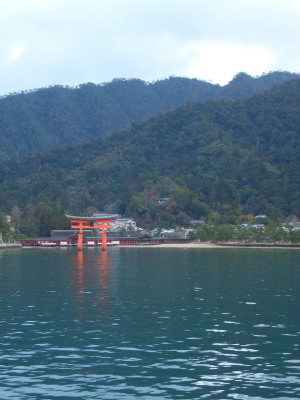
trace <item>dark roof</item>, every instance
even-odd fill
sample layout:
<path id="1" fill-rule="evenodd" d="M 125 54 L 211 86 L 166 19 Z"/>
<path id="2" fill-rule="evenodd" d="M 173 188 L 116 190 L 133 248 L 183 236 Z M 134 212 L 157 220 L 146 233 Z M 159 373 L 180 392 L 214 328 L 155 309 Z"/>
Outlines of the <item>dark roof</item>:
<path id="1" fill-rule="evenodd" d="M 118 218 L 119 215 L 117 214 L 106 215 L 96 216 L 98 217 L 92 216 L 93 217 L 73 216 L 65 214 L 68 219 L 75 219 L 79 220 L 94 221 L 94 222 L 98 221 L 110 219 L 114 219 Z"/>
<path id="2" fill-rule="evenodd" d="M 51 231 L 51 235 L 53 238 L 60 237 L 67 237 L 69 238 L 78 234 L 79 230 L 53 230 Z M 84 238 L 87 234 L 92 235 L 93 233 L 94 232 L 90 229 L 85 230 L 84 228 L 83 232 Z"/>

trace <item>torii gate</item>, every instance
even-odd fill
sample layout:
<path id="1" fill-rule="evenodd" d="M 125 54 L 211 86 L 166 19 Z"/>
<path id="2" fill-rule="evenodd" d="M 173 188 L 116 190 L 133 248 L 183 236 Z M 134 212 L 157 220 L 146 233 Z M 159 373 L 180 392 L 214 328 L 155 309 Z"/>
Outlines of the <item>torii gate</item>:
<path id="1" fill-rule="evenodd" d="M 106 251 L 107 243 L 107 235 L 105 230 L 113 227 L 109 224 L 115 220 L 119 215 L 115 214 L 113 215 L 104 215 L 92 217 L 86 217 L 66 215 L 66 216 L 71 222 L 71 228 L 79 230 L 78 235 L 78 241 L 77 246 L 78 250 L 82 250 L 83 244 L 83 229 L 100 229 L 102 232 L 102 250 Z"/>

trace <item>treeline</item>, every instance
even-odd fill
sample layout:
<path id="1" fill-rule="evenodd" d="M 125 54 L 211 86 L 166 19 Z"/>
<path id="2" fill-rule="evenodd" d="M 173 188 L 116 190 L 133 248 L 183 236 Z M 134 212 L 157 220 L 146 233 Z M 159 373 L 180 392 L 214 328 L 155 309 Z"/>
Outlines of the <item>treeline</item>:
<path id="1" fill-rule="evenodd" d="M 240 73 L 227 85 L 223 87 L 195 79 L 174 77 L 151 83 L 147 83 L 137 79 L 128 80 L 122 79 L 116 79 L 109 83 L 98 85 L 91 83 L 87 83 L 75 88 L 59 86 L 44 88 L 30 92 L 19 93 L 0 98 L 0 159 L 21 158 L 27 154 L 59 147 L 67 144 L 81 143 L 106 136 L 117 130 L 128 128 L 133 121 L 139 121 L 189 103 L 194 102 L 221 99 L 235 99 L 244 97 L 270 89 L 274 85 L 293 78 L 297 75 L 286 72 L 273 72 L 254 79 L 245 73 Z"/>
<path id="2" fill-rule="evenodd" d="M 7 242 L 22 240 L 26 237 L 45 237 L 49 236 L 52 229 L 69 229 L 70 225 L 69 221 L 65 216 L 64 211 L 59 205 L 41 204 L 38 208 L 30 211 L 27 209 L 21 210 L 18 206 L 14 206 L 7 215 L 0 213 L 0 232 L 2 235 L 2 241 Z"/>
<path id="3" fill-rule="evenodd" d="M 93 210 L 130 216 L 136 219 L 141 227 L 170 227 L 187 224 L 191 219 L 203 219 L 211 224 L 241 224 L 248 214 L 266 214 L 272 221 L 278 221 L 289 215 L 300 216 L 300 115 L 299 111 L 300 97 L 300 79 L 295 79 L 275 87 L 271 91 L 246 99 L 234 101 L 212 101 L 188 105 L 143 122 L 135 123 L 130 130 L 123 131 L 91 143 L 54 150 L 30 156 L 22 160 L 2 162 L 0 166 L 0 212 L 9 213 L 14 205 L 22 209 L 23 232 L 27 234 L 31 232 L 42 233 L 39 223 L 43 209 L 48 209 L 48 231 L 59 227 L 65 212 L 73 214 L 81 213 L 86 214 Z"/>
<path id="4" fill-rule="evenodd" d="M 208 242 L 223 242 L 252 243 L 294 243 L 300 243 L 300 230 L 294 230 L 290 227 L 275 224 L 273 223 L 264 226 L 255 227 L 255 226 L 231 225 L 227 224 L 221 225 L 208 225 L 195 228 L 195 232 L 192 236 L 193 239 Z"/>

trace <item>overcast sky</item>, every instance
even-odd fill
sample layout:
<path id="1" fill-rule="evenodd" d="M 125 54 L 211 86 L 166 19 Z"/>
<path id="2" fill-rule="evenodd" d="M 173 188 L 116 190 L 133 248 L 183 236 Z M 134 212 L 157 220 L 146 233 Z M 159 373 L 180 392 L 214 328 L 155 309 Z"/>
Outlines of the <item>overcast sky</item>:
<path id="1" fill-rule="evenodd" d="M 287 70 L 291 72 L 300 72 L 300 0 L 0 0 L 0 95 L 8 93 L 58 84 L 75 86 L 87 82 L 102 83 L 117 78 L 140 78 L 147 81 L 152 81 L 173 75 L 199 78 L 224 85 L 237 73 L 243 71 L 255 76 L 273 70 Z"/>

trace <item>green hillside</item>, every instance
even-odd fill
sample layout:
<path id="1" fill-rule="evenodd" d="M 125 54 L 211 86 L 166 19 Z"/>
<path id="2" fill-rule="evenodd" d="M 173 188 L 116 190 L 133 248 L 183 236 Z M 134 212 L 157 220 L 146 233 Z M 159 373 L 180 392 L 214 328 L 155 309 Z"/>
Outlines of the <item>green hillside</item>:
<path id="1" fill-rule="evenodd" d="M 27 154 L 58 147 L 71 143 L 80 143 L 106 136 L 117 130 L 129 128 L 132 122 L 142 120 L 191 102 L 205 101 L 211 99 L 234 99 L 244 97 L 270 89 L 274 85 L 296 76 L 287 72 L 273 72 L 255 79 L 243 73 L 239 74 L 227 85 L 223 87 L 199 80 L 175 77 L 151 83 L 146 83 L 137 79 L 130 80 L 116 79 L 109 83 L 98 85 L 88 83 L 75 88 L 57 86 L 24 93 L 15 94 L 0 98 L 0 159 L 20 158 Z"/>
<path id="2" fill-rule="evenodd" d="M 188 105 L 133 125 L 130 129 L 82 146 L 75 146 L 30 156 L 23 160 L 2 162 L 0 180 L 0 203 L 2 212 L 9 212 L 16 204 L 23 212 L 24 231 L 38 227 L 43 217 L 53 229 L 65 224 L 60 216 L 66 211 L 73 213 L 86 213 L 93 209 L 133 216 L 144 226 L 170 226 L 187 222 L 191 218 L 200 218 L 219 223 L 234 223 L 250 213 L 263 213 L 274 219 L 292 214 L 300 216 L 300 109 L 300 79 L 295 79 L 275 87 L 269 91 L 244 100 L 230 101 L 212 101 Z"/>

